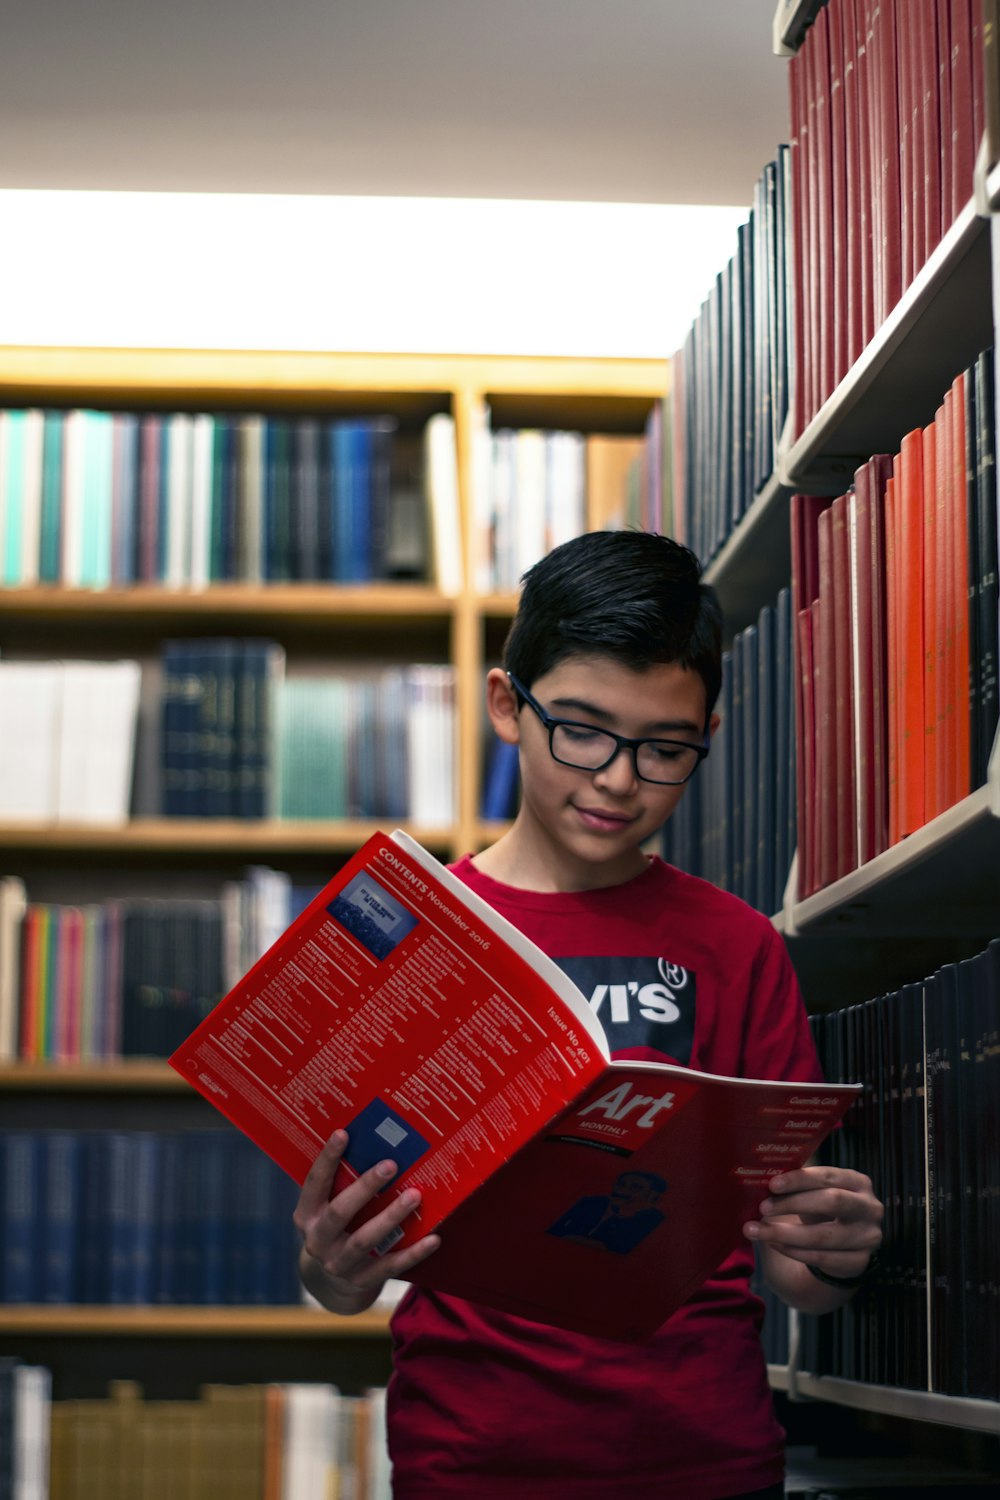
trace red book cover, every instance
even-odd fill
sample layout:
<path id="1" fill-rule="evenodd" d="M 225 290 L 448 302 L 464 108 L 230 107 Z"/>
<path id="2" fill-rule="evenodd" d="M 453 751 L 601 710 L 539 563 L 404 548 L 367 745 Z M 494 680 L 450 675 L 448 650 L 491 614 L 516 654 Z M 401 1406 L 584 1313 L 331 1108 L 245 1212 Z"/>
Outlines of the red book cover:
<path id="1" fill-rule="evenodd" d="M 806 365 L 808 293 L 807 247 L 808 224 L 807 197 L 808 126 L 805 116 L 805 59 L 801 51 L 789 60 L 789 96 L 791 123 L 789 143 L 790 153 L 792 245 L 791 264 L 788 273 L 792 278 L 792 345 L 790 353 L 791 404 L 794 437 L 801 435 L 807 420 L 807 384 Z"/>
<path id="2" fill-rule="evenodd" d="M 80 1014 L 83 949 L 83 912 L 77 907 L 61 907 L 59 914 L 58 941 L 60 952 L 58 964 L 59 992 L 56 998 L 56 1056 L 61 1061 L 79 1060 L 80 1055 Z"/>
<path id="3" fill-rule="evenodd" d="M 969 0 L 971 48 L 971 73 L 973 129 L 973 158 L 977 155 L 985 126 L 985 95 L 983 19 L 983 0 Z"/>
<path id="4" fill-rule="evenodd" d="M 363 1222 L 409 1186 L 420 1187 L 421 1207 L 380 1251 L 440 1230 L 443 1245 L 411 1279 L 524 1316 L 606 1337 L 638 1340 L 651 1334 L 730 1252 L 775 1171 L 802 1165 L 847 1109 L 857 1088 L 720 1078 L 667 1064 L 610 1060 L 602 1028 L 586 1000 L 559 967 L 405 834 L 372 836 L 176 1052 L 170 1064 L 299 1183 L 333 1130 L 345 1128 L 350 1139 L 335 1190 L 387 1156 L 397 1162 L 398 1173 L 356 1222 Z M 595 1248 L 628 1257 L 629 1276 L 611 1278 Z"/>
<path id="5" fill-rule="evenodd" d="M 904 290 L 912 281 L 915 262 L 913 230 L 918 204 L 915 190 L 916 182 L 912 132 L 916 93 L 914 71 L 915 34 L 913 25 L 904 25 L 898 33 L 896 51 L 896 87 L 898 103 L 898 134 L 899 189 L 901 209 L 899 226 L 900 266 L 900 287 Z"/>
<path id="6" fill-rule="evenodd" d="M 953 416 L 954 394 L 949 390 L 937 414 L 938 439 L 936 446 L 935 548 L 934 679 L 934 710 L 935 736 L 939 751 L 935 761 L 934 810 L 938 814 L 951 804 L 950 759 L 948 751 L 948 720 L 949 676 L 954 670 L 954 633 L 949 611 L 948 589 L 952 570 L 951 553 L 953 544 L 952 523 L 955 481 L 953 463 L 954 421 Z"/>
<path id="7" fill-rule="evenodd" d="M 937 738 L 936 657 L 937 598 L 939 585 L 937 566 L 937 497 L 938 471 L 936 426 L 932 424 L 923 429 L 922 447 L 923 595 L 923 654 L 924 774 L 924 820 L 928 821 L 941 810 L 937 803 L 937 767 L 940 748 Z"/>
<path id="8" fill-rule="evenodd" d="M 848 283 L 847 158 L 847 131 L 844 80 L 844 21 L 842 0 L 831 0 L 825 11 L 829 29 L 829 106 L 832 238 L 829 271 L 832 286 L 831 325 L 832 349 L 831 389 L 835 388 L 848 372 L 848 316 L 847 307 Z"/>
<path id="9" fill-rule="evenodd" d="M 971 734 L 969 691 L 970 663 L 970 646 L 968 624 L 968 578 L 969 566 L 967 521 L 969 486 L 975 484 L 976 476 L 967 469 L 966 381 L 974 377 L 968 372 L 959 375 L 954 382 L 952 465 L 954 476 L 954 490 L 950 530 L 951 579 L 949 594 L 953 622 L 954 666 L 949 676 L 949 708 L 953 726 L 948 735 L 949 750 L 952 756 L 951 803 L 961 800 L 970 792 Z"/>
<path id="10" fill-rule="evenodd" d="M 851 698 L 853 707 L 854 747 L 853 757 L 856 770 L 856 827 L 857 865 L 863 864 L 872 858 L 875 851 L 874 822 L 874 782 L 876 773 L 874 735 L 875 700 L 873 634 L 874 581 L 872 577 L 872 514 L 873 506 L 871 465 L 865 464 L 854 475 L 854 492 L 848 498 L 848 528 L 850 563 L 851 633 Z"/>
<path id="11" fill-rule="evenodd" d="M 886 675 L 887 724 L 888 844 L 893 847 L 899 840 L 899 622 L 899 591 L 897 546 L 896 477 L 896 472 L 887 479 L 884 495 L 884 532 L 885 550 L 887 666 Z"/>
<path id="12" fill-rule="evenodd" d="M 858 0 L 859 21 L 864 27 L 865 53 L 860 82 L 863 86 L 860 98 L 860 118 L 867 128 L 862 140 L 862 151 L 867 146 L 867 181 L 869 196 L 869 232 L 870 254 L 868 261 L 869 299 L 866 306 L 866 346 L 883 320 L 881 273 L 882 245 L 881 180 L 881 117 L 878 94 L 878 43 L 875 24 L 878 0 Z"/>
<path id="13" fill-rule="evenodd" d="M 23 918 L 21 932 L 19 1057 L 27 1061 L 40 1060 L 44 1055 L 40 1029 L 40 1005 L 39 992 L 41 979 L 43 928 L 41 907 L 29 903 Z"/>
<path id="14" fill-rule="evenodd" d="M 848 495 L 835 498 L 829 509 L 831 532 L 831 578 L 832 584 L 831 627 L 834 675 L 832 726 L 834 804 L 832 808 L 835 844 L 835 878 L 840 878 L 857 866 L 857 808 L 854 709 L 852 678 L 853 633 L 850 563 L 850 540 L 848 528 Z"/>
<path id="15" fill-rule="evenodd" d="M 858 23 L 857 0 L 844 0 L 841 6 L 842 78 L 844 128 L 845 235 L 846 239 L 845 280 L 845 359 L 848 370 L 857 361 L 866 342 L 864 306 L 864 264 L 870 253 L 868 211 L 868 195 L 866 187 L 867 135 L 861 119 L 861 78 L 864 56 L 864 37 Z"/>
<path id="16" fill-rule="evenodd" d="M 794 494 L 790 499 L 791 555 L 790 579 L 793 617 L 798 622 L 817 596 L 819 584 L 817 517 L 830 503 L 830 499 Z M 812 877 L 811 857 L 815 846 L 811 841 L 804 847 L 808 817 L 814 810 L 802 776 L 796 782 L 796 817 L 799 834 L 799 893 L 801 897 L 815 889 L 815 883 L 807 884 L 807 870 Z M 811 707 L 807 717 L 804 706 L 805 684 L 808 680 L 810 700 L 813 693 L 813 673 L 811 657 L 807 674 L 805 664 L 800 657 L 796 671 L 795 722 L 800 765 L 804 764 L 803 755 L 814 731 Z M 797 650 L 801 647 L 800 633 L 796 631 Z M 813 767 L 815 754 L 810 750 Z"/>
<path id="17" fill-rule="evenodd" d="M 805 323 L 801 372 L 805 386 L 803 414 L 805 425 L 814 417 L 821 403 L 822 355 L 820 322 L 821 282 L 820 251 L 820 220 L 821 214 L 818 149 L 819 131 L 817 120 L 817 45 L 814 31 L 810 31 L 800 51 L 803 62 L 802 72 L 805 200 L 802 318 Z"/>
<path id="18" fill-rule="evenodd" d="M 816 754 L 813 631 L 813 607 L 804 607 L 796 616 L 796 648 L 798 695 L 801 705 L 801 715 L 797 730 L 797 760 L 799 797 L 797 811 L 798 895 L 800 900 L 814 893 L 818 887 L 815 876 L 816 788 Z"/>
<path id="19" fill-rule="evenodd" d="M 920 63 L 921 94 L 920 109 L 922 188 L 914 207 L 918 214 L 921 196 L 923 211 L 923 250 L 921 265 L 940 241 L 942 213 L 941 188 L 941 145 L 944 129 L 940 106 L 937 17 L 941 9 L 936 0 L 920 0 L 916 30 Z"/>
<path id="20" fill-rule="evenodd" d="M 954 190 L 952 186 L 952 30 L 951 9 L 945 5 L 935 5 L 934 10 L 934 29 L 937 39 L 937 115 L 941 129 L 937 141 L 940 175 L 942 177 L 939 238 L 955 217 Z"/>
<path id="21" fill-rule="evenodd" d="M 836 383 L 834 359 L 834 281 L 839 269 L 834 258 L 833 205 L 834 201 L 833 174 L 834 145 L 832 127 L 830 21 L 828 8 L 824 7 L 817 15 L 808 38 L 812 59 L 815 96 L 816 170 L 815 186 L 817 205 L 816 281 L 815 287 L 814 324 L 816 330 L 817 372 L 816 411 L 832 392 Z"/>
<path id="22" fill-rule="evenodd" d="M 958 215 L 972 196 L 975 149 L 974 141 L 972 44 L 969 0 L 949 0 L 950 54 L 951 58 L 950 99 L 951 184 L 952 188 L 951 223 Z"/>
<path id="23" fill-rule="evenodd" d="M 897 486 L 900 591 L 899 614 L 901 639 L 899 724 L 900 738 L 899 789 L 900 797 L 900 837 L 914 832 L 924 824 L 924 741 L 923 552 L 923 519 L 922 432 L 916 428 L 902 439 Z"/>
<path id="24" fill-rule="evenodd" d="M 879 116 L 879 145 L 880 153 L 878 192 L 881 236 L 880 253 L 881 323 L 898 301 L 901 293 L 900 237 L 902 208 L 900 195 L 899 114 L 897 90 L 897 5 L 894 0 L 877 0 L 874 10 L 874 26 L 876 54 L 876 69 L 873 81 Z"/>
<path id="25" fill-rule="evenodd" d="M 871 500 L 871 551 L 870 562 L 872 635 L 871 684 L 873 775 L 873 811 L 872 820 L 873 854 L 881 853 L 889 844 L 888 683 L 887 646 L 888 635 L 885 495 L 892 469 L 892 458 L 888 455 L 875 455 L 866 467 L 870 476 Z"/>
<path id="26" fill-rule="evenodd" d="M 825 888 L 837 878 L 836 767 L 836 685 L 832 507 L 821 512 L 818 519 L 818 537 L 820 578 L 814 625 L 814 669 L 816 704 L 817 742 L 816 764 L 818 813 L 817 838 L 817 879 L 819 888 Z"/>

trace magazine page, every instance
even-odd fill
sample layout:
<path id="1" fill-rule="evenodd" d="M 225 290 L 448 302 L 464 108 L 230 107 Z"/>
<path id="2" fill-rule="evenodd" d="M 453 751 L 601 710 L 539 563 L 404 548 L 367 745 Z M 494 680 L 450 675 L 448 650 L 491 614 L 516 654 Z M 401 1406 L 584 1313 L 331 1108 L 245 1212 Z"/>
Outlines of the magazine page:
<path id="1" fill-rule="evenodd" d="M 422 850 L 419 862 L 412 857 L 412 842 L 380 833 L 371 838 L 171 1057 L 172 1066 L 300 1183 L 333 1129 L 346 1127 L 351 1140 L 338 1186 L 387 1156 L 400 1168 L 384 1194 L 418 1186 L 424 1197 L 399 1239 L 418 1239 L 563 1108 L 604 1066 L 607 1048 L 585 1001 L 556 966 L 561 992 L 548 988 L 520 938 L 516 950 L 499 933 L 504 921 L 478 900 Z"/>
<path id="2" fill-rule="evenodd" d="M 414 1282 L 529 1318 L 608 1338 L 634 1340 L 649 1336 L 741 1242 L 741 1225 L 756 1216 L 772 1175 L 804 1164 L 858 1095 L 859 1087 L 726 1079 L 665 1064 L 614 1061 L 558 1118 L 441 1225 L 442 1246 L 409 1275 Z"/>

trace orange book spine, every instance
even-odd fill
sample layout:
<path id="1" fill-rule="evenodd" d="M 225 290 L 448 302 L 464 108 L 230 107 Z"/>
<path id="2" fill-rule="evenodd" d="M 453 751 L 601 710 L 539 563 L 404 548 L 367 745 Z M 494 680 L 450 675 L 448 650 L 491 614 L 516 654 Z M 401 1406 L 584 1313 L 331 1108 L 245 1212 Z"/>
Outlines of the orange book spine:
<path id="1" fill-rule="evenodd" d="M 899 840 L 899 749 L 898 726 L 899 649 L 897 624 L 898 606 L 898 584 L 896 568 L 896 478 L 888 477 L 883 500 L 884 519 L 886 631 L 887 780 L 888 786 L 888 846 L 894 845 Z"/>
<path id="2" fill-rule="evenodd" d="M 936 695 L 935 691 L 937 598 L 939 590 L 936 535 L 938 462 L 937 457 L 937 433 L 935 424 L 923 428 L 922 445 L 922 468 L 923 484 L 922 507 L 923 535 L 923 679 L 924 784 L 923 793 L 925 821 L 931 819 L 940 809 L 937 804 L 937 765 L 940 752 L 936 734 Z"/>
<path id="3" fill-rule="evenodd" d="M 901 447 L 897 492 L 900 593 L 898 614 L 901 637 L 900 664 L 901 668 L 899 796 L 900 836 L 904 837 L 920 828 L 924 822 L 923 600 L 923 526 L 922 431 L 917 429 L 905 435 Z"/>
<path id="4" fill-rule="evenodd" d="M 949 538 L 953 503 L 953 470 L 952 459 L 953 423 L 952 418 L 953 396 L 949 391 L 937 413 L 938 437 L 936 453 L 937 463 L 937 489 L 935 511 L 935 567 L 937 582 L 933 648 L 935 657 L 934 688 L 935 737 L 939 752 L 936 757 L 934 811 L 940 813 L 950 804 L 950 796 L 948 780 L 949 762 L 947 739 L 947 708 L 949 665 L 948 643 L 950 624 L 948 613 Z"/>
<path id="5" fill-rule="evenodd" d="M 22 924 L 21 952 L 19 1040 L 19 1056 L 26 1061 L 36 1060 L 40 1055 L 38 1048 L 38 977 L 40 932 L 38 907 L 28 905 Z"/>
<path id="6" fill-rule="evenodd" d="M 954 381 L 955 398 L 953 407 L 954 429 L 952 462 L 954 478 L 954 502 L 952 508 L 952 590 L 953 598 L 954 668 L 951 697 L 953 729 L 949 736 L 954 755 L 951 783 L 951 801 L 956 802 L 968 795 L 971 789 L 971 731 L 969 683 L 970 677 L 970 646 L 968 624 L 968 580 L 969 564 L 967 520 L 970 486 L 976 483 L 975 466 L 969 464 L 966 413 L 966 383 L 969 375 L 962 373 Z"/>

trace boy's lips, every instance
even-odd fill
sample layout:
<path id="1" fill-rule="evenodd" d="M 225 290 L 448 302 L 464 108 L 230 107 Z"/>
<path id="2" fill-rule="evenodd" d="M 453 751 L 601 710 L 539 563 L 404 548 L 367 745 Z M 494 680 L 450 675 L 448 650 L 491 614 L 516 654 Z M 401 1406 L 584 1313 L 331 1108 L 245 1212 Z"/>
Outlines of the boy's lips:
<path id="1" fill-rule="evenodd" d="M 582 807 L 574 804 L 575 810 L 580 818 L 587 827 L 597 830 L 608 831 L 617 831 L 630 825 L 633 821 L 632 817 L 617 811 Z"/>

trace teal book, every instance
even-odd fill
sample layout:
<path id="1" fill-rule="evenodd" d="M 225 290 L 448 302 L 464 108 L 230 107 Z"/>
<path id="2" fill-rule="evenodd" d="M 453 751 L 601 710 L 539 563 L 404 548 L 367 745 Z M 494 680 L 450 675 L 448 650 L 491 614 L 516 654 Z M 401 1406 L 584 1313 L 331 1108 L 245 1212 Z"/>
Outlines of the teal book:
<path id="1" fill-rule="evenodd" d="M 42 489 L 40 535 L 39 580 L 46 583 L 57 583 L 60 579 L 63 473 L 63 442 L 65 415 L 62 411 L 49 410 L 44 413 L 43 428 Z"/>
<path id="2" fill-rule="evenodd" d="M 347 816 L 348 719 L 349 707 L 347 684 L 339 678 L 291 678 L 277 685 L 278 814 L 282 819 L 332 820 Z"/>
<path id="3" fill-rule="evenodd" d="M 8 411 L 2 414 L 5 428 L 4 459 L 4 471 L 0 479 L 5 498 L 4 533 L 0 540 L 0 574 L 4 585 L 17 585 L 22 579 L 23 525 L 23 494 L 26 444 L 26 413 L 22 411 Z"/>
<path id="4" fill-rule="evenodd" d="M 110 412 L 86 411 L 84 415 L 83 448 L 82 547 L 80 583 L 86 588 L 102 588 L 111 583 L 112 538 L 113 427 Z"/>

